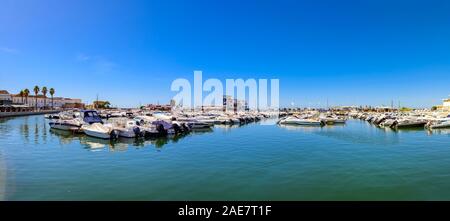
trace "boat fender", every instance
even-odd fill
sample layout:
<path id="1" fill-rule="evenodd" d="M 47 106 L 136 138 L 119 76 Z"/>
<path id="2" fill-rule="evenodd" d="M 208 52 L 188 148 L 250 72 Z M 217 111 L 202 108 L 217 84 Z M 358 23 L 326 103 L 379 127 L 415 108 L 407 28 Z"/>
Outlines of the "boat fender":
<path id="1" fill-rule="evenodd" d="M 112 130 L 110 133 L 110 139 L 113 140 L 114 140 L 118 139 L 119 134 L 116 130 Z"/>
<path id="2" fill-rule="evenodd" d="M 141 132 L 139 127 L 135 127 L 134 126 L 133 131 L 137 137 L 141 135 L 140 134 Z"/>

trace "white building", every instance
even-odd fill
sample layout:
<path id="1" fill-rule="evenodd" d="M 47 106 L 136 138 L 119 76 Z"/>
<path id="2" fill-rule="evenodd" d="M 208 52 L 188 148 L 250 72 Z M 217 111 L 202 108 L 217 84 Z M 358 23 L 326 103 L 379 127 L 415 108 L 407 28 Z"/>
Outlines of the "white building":
<path id="1" fill-rule="evenodd" d="M 0 90 L 0 105 L 2 105 L 11 104 L 12 102 L 12 97 L 10 93 L 9 95 L 9 92 L 5 90 Z"/>
<path id="2" fill-rule="evenodd" d="M 47 97 L 43 95 L 39 95 L 35 96 L 34 95 L 30 95 L 26 98 L 27 97 L 22 97 L 18 94 L 16 95 L 12 95 L 12 102 L 16 104 L 24 104 L 31 107 L 35 107 L 36 103 L 38 108 L 42 108 L 45 104 L 48 107 L 52 107 L 52 101 L 51 97 Z M 59 97 L 54 97 L 53 100 L 53 104 L 55 108 L 59 108 L 62 107 L 67 104 L 80 104 L 82 103 L 81 99 L 75 99 Z"/>
<path id="3" fill-rule="evenodd" d="M 443 107 L 446 108 L 450 108 L 450 98 L 446 99 L 444 99 L 443 102 Z"/>

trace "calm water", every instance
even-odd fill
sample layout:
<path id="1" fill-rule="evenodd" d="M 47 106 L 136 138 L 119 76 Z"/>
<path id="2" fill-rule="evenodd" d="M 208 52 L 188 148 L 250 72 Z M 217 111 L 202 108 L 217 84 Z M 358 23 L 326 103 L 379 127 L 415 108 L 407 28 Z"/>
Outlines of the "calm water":
<path id="1" fill-rule="evenodd" d="M 115 144 L 82 135 L 73 136 L 62 132 L 51 130 L 43 116 L 0 119 L 0 199 L 7 200 L 450 200 L 450 131 L 442 130 L 431 133 L 424 130 L 412 130 L 396 132 L 377 128 L 363 121 L 351 120 L 344 126 L 333 126 L 320 128 L 271 126 L 254 124 L 233 128 L 217 127 L 211 132 L 196 133 L 174 139 L 164 139 L 152 141 L 123 140 Z"/>

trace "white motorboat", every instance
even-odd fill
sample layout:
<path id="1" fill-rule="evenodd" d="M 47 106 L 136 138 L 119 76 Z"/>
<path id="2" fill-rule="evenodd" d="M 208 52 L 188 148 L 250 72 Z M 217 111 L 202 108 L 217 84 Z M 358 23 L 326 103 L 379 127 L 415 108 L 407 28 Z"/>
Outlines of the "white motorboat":
<path id="1" fill-rule="evenodd" d="M 302 119 L 294 117 L 288 117 L 279 121 L 280 124 L 293 124 L 297 125 L 314 126 L 321 126 L 322 124 L 322 122 L 320 120 L 316 119 L 310 119 L 308 118 Z"/>
<path id="2" fill-rule="evenodd" d="M 321 117 L 320 120 L 321 121 L 325 124 L 341 124 L 346 123 L 346 119 L 341 117 L 335 116 L 324 116 L 326 117 Z"/>
<path id="3" fill-rule="evenodd" d="M 403 118 L 398 120 L 391 126 L 391 127 L 399 129 L 400 128 L 411 128 L 420 127 L 424 127 L 427 122 L 426 121 L 414 118 Z"/>
<path id="4" fill-rule="evenodd" d="M 213 122 L 209 121 L 210 122 L 201 121 L 194 118 L 177 118 L 177 121 L 181 123 L 185 123 L 187 125 L 192 129 L 206 129 L 211 127 L 212 125 L 213 127 Z"/>
<path id="5" fill-rule="evenodd" d="M 52 129 L 56 129 L 70 131 L 75 131 L 73 132 L 79 131 L 82 125 L 82 123 L 77 119 L 59 119 L 55 120 L 52 120 L 49 124 Z"/>
<path id="6" fill-rule="evenodd" d="M 430 128 L 433 129 L 449 128 L 450 128 L 450 120 L 446 120 L 448 121 L 444 121 L 431 125 Z"/>
<path id="7" fill-rule="evenodd" d="M 130 120 L 126 121 L 125 125 L 122 125 L 114 127 L 114 129 L 118 131 L 120 137 L 131 138 L 140 137 L 138 136 L 143 136 L 143 132 L 141 132 L 140 127 L 135 123 L 137 122 L 133 120 Z"/>
<path id="8" fill-rule="evenodd" d="M 391 127 L 396 121 L 396 119 L 386 119 L 378 125 L 381 127 Z"/>
<path id="9" fill-rule="evenodd" d="M 87 124 L 82 126 L 81 128 L 86 135 L 103 139 L 117 139 L 118 137 L 118 133 L 117 131 L 113 129 L 113 126 L 109 124 L 94 123 L 89 125 Z"/>
<path id="10" fill-rule="evenodd" d="M 430 122 L 429 125 L 426 125 L 431 129 L 437 129 L 446 128 L 450 128 L 450 117 L 446 117 L 448 118 L 443 118 L 439 119 L 434 122 Z"/>

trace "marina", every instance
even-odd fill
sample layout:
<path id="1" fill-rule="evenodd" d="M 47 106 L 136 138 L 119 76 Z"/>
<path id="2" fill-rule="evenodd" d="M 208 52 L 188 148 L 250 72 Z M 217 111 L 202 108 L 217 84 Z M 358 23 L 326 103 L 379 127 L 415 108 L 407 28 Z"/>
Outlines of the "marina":
<path id="1" fill-rule="evenodd" d="M 79 118 L 78 111 L 63 112 L 58 115 L 40 115 L 0 119 L 0 162 L 2 174 L 1 199 L 6 200 L 268 200 L 440 200 L 450 198 L 450 178 L 446 170 L 450 165 L 448 144 L 450 137 L 450 128 L 434 129 L 430 125 L 440 125 L 429 122 L 445 122 L 435 112 L 399 114 L 389 112 L 383 113 L 349 112 L 343 116 L 336 112 L 319 112 L 309 111 L 279 113 L 290 119 L 318 119 L 320 124 L 284 123 L 268 113 L 239 115 L 158 112 L 146 113 L 124 111 L 117 113 L 99 111 L 98 118 L 91 114 L 88 119 L 92 124 L 84 124 L 80 128 L 87 126 L 114 125 L 109 128 L 123 128 L 113 140 L 105 129 L 103 135 L 70 131 L 70 127 L 52 129 L 52 124 L 70 116 Z M 408 127 L 392 127 L 392 120 L 403 123 L 403 119 L 429 119 L 427 123 L 412 124 Z M 174 125 L 185 125 L 190 131 L 175 131 Z M 159 133 L 151 128 L 159 124 L 165 132 Z M 332 119 L 345 119 L 341 122 L 329 123 Z M 131 128 L 143 126 L 139 133 Z M 144 136 L 147 130 L 155 136 Z M 104 130 L 89 128 L 97 133 Z M 136 122 L 147 122 L 138 126 Z"/>

